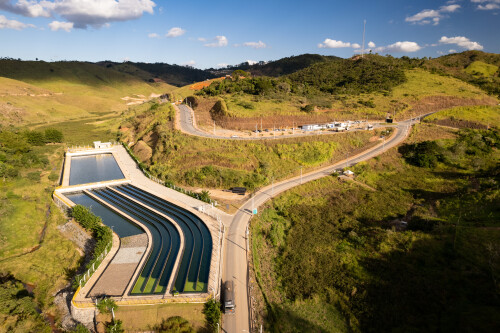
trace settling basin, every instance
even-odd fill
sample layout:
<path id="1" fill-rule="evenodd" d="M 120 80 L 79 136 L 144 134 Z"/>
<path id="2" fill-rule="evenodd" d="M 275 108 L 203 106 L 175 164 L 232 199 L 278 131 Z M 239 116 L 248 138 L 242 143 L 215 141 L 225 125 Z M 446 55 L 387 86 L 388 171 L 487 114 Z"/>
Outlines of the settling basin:
<path id="1" fill-rule="evenodd" d="M 101 154 L 78 156 L 71 156 L 71 165 L 69 181 L 69 185 L 76 185 L 120 179 L 126 178 L 125 177 L 120 168 L 113 155 L 109 153 Z"/>

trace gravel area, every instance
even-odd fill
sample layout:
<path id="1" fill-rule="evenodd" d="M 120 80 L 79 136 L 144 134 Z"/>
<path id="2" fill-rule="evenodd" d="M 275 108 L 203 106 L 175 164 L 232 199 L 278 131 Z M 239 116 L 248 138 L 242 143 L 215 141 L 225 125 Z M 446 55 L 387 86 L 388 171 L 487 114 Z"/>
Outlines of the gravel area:
<path id="1" fill-rule="evenodd" d="M 148 238 L 146 233 L 141 234 L 127 237 L 125 237 L 121 238 L 121 244 L 120 248 L 138 247 L 142 247 L 146 248 L 148 244 Z"/>

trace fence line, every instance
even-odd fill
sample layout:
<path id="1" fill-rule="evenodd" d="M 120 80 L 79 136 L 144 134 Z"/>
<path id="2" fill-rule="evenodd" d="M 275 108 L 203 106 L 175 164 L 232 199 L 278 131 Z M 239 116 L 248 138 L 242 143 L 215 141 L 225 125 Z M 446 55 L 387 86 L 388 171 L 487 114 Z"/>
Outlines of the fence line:
<path id="1" fill-rule="evenodd" d="M 106 256 L 109 252 L 112 246 L 112 241 L 111 241 L 104 251 L 97 259 L 97 260 L 92 263 L 92 267 L 87 270 L 83 275 L 83 277 L 79 279 L 79 288 L 83 288 L 87 282 L 88 282 L 95 272 L 100 266 L 102 262 Z M 97 268 L 96 265 L 96 261 L 97 263 Z"/>

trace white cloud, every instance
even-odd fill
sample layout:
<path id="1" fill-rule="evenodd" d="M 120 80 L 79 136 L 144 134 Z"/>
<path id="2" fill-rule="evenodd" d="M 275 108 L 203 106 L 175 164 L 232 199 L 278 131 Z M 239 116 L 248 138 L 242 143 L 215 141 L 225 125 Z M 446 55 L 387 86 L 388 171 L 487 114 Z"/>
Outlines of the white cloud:
<path id="1" fill-rule="evenodd" d="M 318 46 L 320 48 L 346 48 L 351 47 L 356 49 L 361 47 L 358 43 L 354 43 L 339 41 L 327 38 L 328 39 L 325 39 L 323 43 L 319 43 Z"/>
<path id="2" fill-rule="evenodd" d="M 224 36 L 216 36 L 215 38 L 215 42 L 204 44 L 204 46 L 209 47 L 222 47 L 227 46 L 228 42 L 227 38 Z"/>
<path id="3" fill-rule="evenodd" d="M 199 36 L 198 41 L 202 42 L 206 42 L 207 39 L 202 37 L 200 37 Z"/>
<path id="4" fill-rule="evenodd" d="M 461 6 L 457 4 L 452 4 L 445 6 L 441 6 L 438 10 L 430 9 L 425 9 L 418 13 L 412 16 L 406 17 L 405 21 L 415 24 L 421 24 L 421 25 L 433 23 L 433 25 L 438 25 L 440 21 L 444 16 L 443 13 L 452 13 L 458 10 Z"/>
<path id="5" fill-rule="evenodd" d="M 470 50 L 482 50 L 483 46 L 476 42 L 471 41 L 467 38 L 462 36 L 450 37 L 442 36 L 440 40 L 439 39 L 439 43 L 446 44 L 455 44 L 465 49 Z"/>
<path id="6" fill-rule="evenodd" d="M 333 40 L 328 38 L 326 39 L 325 39 L 323 43 L 318 44 L 318 47 L 321 48 L 340 48 L 351 47 L 351 43 L 347 42 L 347 43 L 341 41 Z"/>
<path id="7" fill-rule="evenodd" d="M 480 10 L 490 10 L 499 9 L 500 7 L 498 4 L 494 3 L 489 3 L 485 5 L 478 5 L 477 9 L 478 8 Z"/>
<path id="8" fill-rule="evenodd" d="M 448 49 L 448 53 L 456 53 L 458 52 L 454 49 L 450 49 L 449 51 Z"/>
<path id="9" fill-rule="evenodd" d="M 246 60 L 246 62 L 250 65 L 254 65 L 258 63 L 257 61 L 253 60 Z"/>
<path id="10" fill-rule="evenodd" d="M 393 44 L 386 46 L 379 47 L 374 50 L 377 52 L 400 53 L 406 53 L 419 51 L 422 48 L 416 42 L 404 41 L 402 42 L 400 41 Z"/>
<path id="11" fill-rule="evenodd" d="M 70 32 L 73 28 L 74 24 L 71 22 L 66 22 L 54 21 L 48 24 L 51 30 L 54 31 L 63 30 L 67 32 Z"/>
<path id="12" fill-rule="evenodd" d="M 266 48 L 267 46 L 264 42 L 260 41 L 256 42 L 247 42 L 243 43 L 243 46 L 245 46 L 258 49 L 262 48 Z"/>
<path id="13" fill-rule="evenodd" d="M 166 35 L 166 37 L 171 38 L 173 38 L 181 36 L 187 31 L 179 27 L 174 27 L 170 29 Z"/>
<path id="14" fill-rule="evenodd" d="M 220 63 L 215 66 L 218 68 L 224 68 L 230 65 L 226 63 Z"/>
<path id="15" fill-rule="evenodd" d="M 369 49 L 370 48 L 373 48 L 377 45 L 373 42 L 371 40 L 368 44 Z"/>
<path id="16" fill-rule="evenodd" d="M 160 35 L 156 33 L 149 33 L 148 36 L 150 38 L 160 38 Z"/>
<path id="17" fill-rule="evenodd" d="M 197 63 L 193 60 L 190 60 L 181 64 L 183 66 L 193 66 Z"/>
<path id="18" fill-rule="evenodd" d="M 8 29 L 21 30 L 27 28 L 34 28 L 35 26 L 31 24 L 26 24 L 22 22 L 15 20 L 10 20 L 5 17 L 6 16 L 0 15 L 0 29 Z"/>
<path id="19" fill-rule="evenodd" d="M 0 0 L 0 9 L 30 17 L 49 17 L 58 15 L 68 21 L 74 23 L 74 27 L 84 29 L 90 26 L 97 28 L 104 26 L 111 22 L 132 20 L 139 18 L 145 13 L 153 14 L 153 9 L 156 5 L 153 1 L 149 0 L 62 0 L 52 1 L 44 0 L 40 1 L 34 0 L 19 0 L 13 5 L 10 0 Z"/>
<path id="20" fill-rule="evenodd" d="M 48 2 L 48 6 L 53 4 L 48 1 L 41 1 L 40 3 L 36 1 L 23 0 L 19 0 L 13 5 L 11 0 L 0 0 L 0 9 L 11 12 L 17 14 L 29 17 L 50 17 L 51 15 L 50 10 L 46 9 L 42 4 Z"/>
<path id="21" fill-rule="evenodd" d="M 471 2 L 476 3 L 478 3 L 477 9 L 482 10 L 491 10 L 500 9 L 500 0 L 471 0 Z M 481 4 L 484 3 L 485 3 L 485 5 Z"/>

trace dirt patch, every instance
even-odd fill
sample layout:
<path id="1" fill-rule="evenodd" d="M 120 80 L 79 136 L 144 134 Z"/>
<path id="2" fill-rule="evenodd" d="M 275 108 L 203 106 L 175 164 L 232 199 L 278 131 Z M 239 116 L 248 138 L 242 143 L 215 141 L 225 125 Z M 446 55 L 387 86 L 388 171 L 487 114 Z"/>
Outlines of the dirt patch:
<path id="1" fill-rule="evenodd" d="M 147 145 L 144 141 L 140 140 L 133 147 L 133 151 L 134 153 L 140 161 L 145 162 L 143 161 L 148 161 L 152 156 L 152 148 Z"/>

